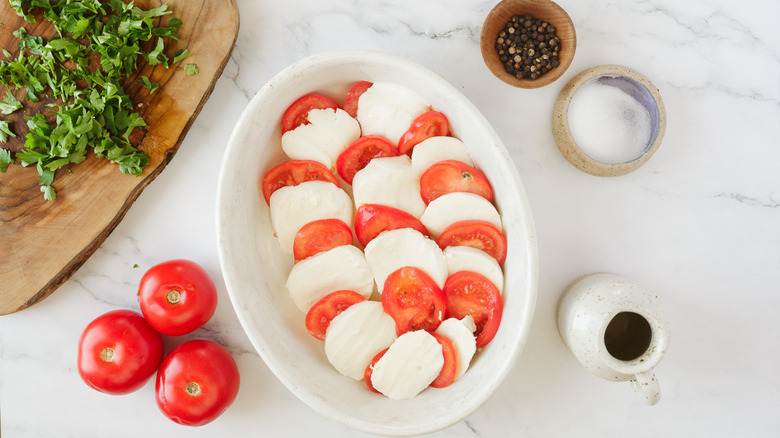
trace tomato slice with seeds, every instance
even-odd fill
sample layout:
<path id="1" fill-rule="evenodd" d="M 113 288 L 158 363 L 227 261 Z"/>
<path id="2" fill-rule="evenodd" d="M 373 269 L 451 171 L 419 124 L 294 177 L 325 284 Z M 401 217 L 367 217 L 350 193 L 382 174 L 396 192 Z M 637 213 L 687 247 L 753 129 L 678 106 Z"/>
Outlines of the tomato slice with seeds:
<path id="1" fill-rule="evenodd" d="M 450 317 L 461 319 L 468 315 L 471 315 L 477 328 L 475 332 L 477 348 L 487 345 L 493 339 L 499 326 L 502 315 L 503 305 L 500 293 L 497 287 L 485 277 L 480 274 L 470 271 L 458 271 L 448 277 L 443 289 L 447 299 L 447 307 Z"/>
<path id="2" fill-rule="evenodd" d="M 373 158 L 384 157 L 391 157 L 399 155 L 396 146 L 383 137 L 376 135 L 370 135 L 359 138 L 349 146 L 338 156 L 336 164 L 338 173 L 346 183 L 351 184 L 356 173 L 367 165 Z"/>
<path id="3" fill-rule="evenodd" d="M 335 101 L 325 96 L 314 94 L 310 94 L 300 98 L 291 104 L 284 113 L 282 119 L 282 133 L 290 131 L 298 127 L 309 123 L 308 114 L 312 109 L 337 109 L 339 106 Z"/>
<path id="4" fill-rule="evenodd" d="M 494 225 L 490 222 L 478 220 L 466 220 L 453 223 L 442 232 L 439 237 L 437 243 L 441 249 L 451 246 L 467 246 L 479 249 L 487 253 L 496 259 L 501 266 L 506 259 L 507 247 L 506 236 Z"/>
<path id="5" fill-rule="evenodd" d="M 396 331 L 398 335 L 411 331 L 421 330 L 434 331 L 439 325 L 447 312 L 446 297 L 440 288 L 430 276 L 419 268 L 407 266 L 397 270 L 387 276 L 382 294 L 382 302 L 384 311 L 392 317 L 396 324 Z"/>
<path id="6" fill-rule="evenodd" d="M 358 117 L 357 116 L 357 112 L 358 102 L 361 95 L 369 88 L 374 84 L 367 81 L 359 81 L 352 86 L 347 93 L 345 97 L 344 104 L 344 110 L 354 118 Z"/>
<path id="7" fill-rule="evenodd" d="M 389 349 L 389 346 L 375 355 L 367 367 L 364 373 L 364 380 L 369 390 L 375 393 L 380 393 L 373 385 L 371 378 L 372 378 L 374 367 L 378 361 L 382 358 Z"/>
<path id="8" fill-rule="evenodd" d="M 336 247 L 352 244 L 353 240 L 352 232 L 348 225 L 339 219 L 323 219 L 310 222 L 305 225 L 297 232 L 294 240 L 293 249 L 294 258 L 296 262 L 305 259 L 321 252 L 327 251 Z"/>
<path id="9" fill-rule="evenodd" d="M 424 235 L 429 236 L 427 228 L 415 217 L 409 213 L 396 208 L 377 204 L 364 204 L 359 207 L 356 213 L 354 226 L 357 238 L 360 243 L 365 246 L 383 231 L 405 228 L 412 228 L 418 231 Z"/>
<path id="10" fill-rule="evenodd" d="M 426 205 L 435 199 L 445 194 L 453 192 L 467 192 L 479 195 L 491 202 L 493 201 L 493 192 L 489 182 L 484 173 L 465 163 L 455 160 L 446 160 L 434 164 L 425 171 L 420 178 L 421 196 Z"/>
<path id="11" fill-rule="evenodd" d="M 431 387 L 438 388 L 443 388 L 450 385 L 453 381 L 456 373 L 457 359 L 457 354 L 455 346 L 450 339 L 437 333 L 430 333 L 436 339 L 442 347 L 442 351 L 444 358 L 444 363 L 442 369 L 439 374 L 430 385 Z"/>
<path id="12" fill-rule="evenodd" d="M 260 183 L 261 189 L 266 203 L 270 203 L 270 198 L 273 192 L 284 186 L 294 186 L 306 181 L 315 181 L 315 180 L 331 182 L 339 187 L 338 179 L 330 170 L 320 163 L 312 160 L 288 160 L 274 167 L 266 173 Z"/>
<path id="13" fill-rule="evenodd" d="M 427 111 L 416 118 L 412 123 L 410 127 L 402 136 L 398 144 L 398 149 L 400 154 L 405 154 L 410 152 L 412 148 L 424 140 L 431 137 L 449 135 L 450 129 L 448 120 L 444 114 L 436 111 Z"/>
<path id="14" fill-rule="evenodd" d="M 334 318 L 346 309 L 352 305 L 366 300 L 361 294 L 351 290 L 342 290 L 333 292 L 322 298 L 310 308 L 305 318 L 305 325 L 309 333 L 317 339 L 324 340 L 327 329 Z"/>

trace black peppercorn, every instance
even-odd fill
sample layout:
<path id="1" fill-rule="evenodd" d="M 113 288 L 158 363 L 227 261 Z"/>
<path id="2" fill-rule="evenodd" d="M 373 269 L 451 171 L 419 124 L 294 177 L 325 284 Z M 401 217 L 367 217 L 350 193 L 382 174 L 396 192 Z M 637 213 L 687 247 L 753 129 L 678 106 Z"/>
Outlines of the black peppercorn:
<path id="1" fill-rule="evenodd" d="M 558 54 L 560 47 L 560 41 L 555 32 L 555 26 L 549 23 L 536 18 L 529 14 L 523 15 L 513 15 L 507 22 L 496 39 L 495 48 L 507 73 L 512 75 L 519 79 L 536 79 L 559 65 Z"/>

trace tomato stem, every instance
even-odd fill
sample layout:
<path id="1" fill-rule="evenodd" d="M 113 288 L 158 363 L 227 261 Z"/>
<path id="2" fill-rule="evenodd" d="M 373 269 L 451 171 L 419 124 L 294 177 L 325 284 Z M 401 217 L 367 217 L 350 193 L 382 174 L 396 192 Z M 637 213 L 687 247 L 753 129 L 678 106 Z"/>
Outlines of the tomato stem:
<path id="1" fill-rule="evenodd" d="M 181 293 L 177 290 L 170 290 L 166 295 L 166 299 L 168 303 L 173 304 L 175 304 L 179 302 L 181 298 Z"/>
<path id="2" fill-rule="evenodd" d="M 112 348 L 108 347 L 107 347 L 100 351 L 100 359 L 104 361 L 105 362 L 113 362 L 113 361 L 115 357 L 115 352 Z"/>
<path id="3" fill-rule="evenodd" d="M 201 391 L 200 386 L 197 382 L 189 382 L 185 388 L 185 392 L 189 395 L 193 397 L 194 397 L 199 395 Z"/>

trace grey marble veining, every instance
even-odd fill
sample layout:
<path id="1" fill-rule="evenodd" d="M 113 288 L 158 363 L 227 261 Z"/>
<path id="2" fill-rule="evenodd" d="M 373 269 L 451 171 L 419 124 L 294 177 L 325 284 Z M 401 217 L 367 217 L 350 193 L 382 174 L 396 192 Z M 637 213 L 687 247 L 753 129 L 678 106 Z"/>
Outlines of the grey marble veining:
<path id="1" fill-rule="evenodd" d="M 651 0 L 558 1 L 575 21 L 578 44 L 574 63 L 560 80 L 539 90 L 513 89 L 491 76 L 479 53 L 479 30 L 494 1 L 398 0 L 300 1 L 237 0 L 242 22 L 235 50 L 212 95 L 171 164 L 138 199 L 119 226 L 75 275 L 44 301 L 18 314 L 0 317 L 0 431 L 4 437 L 197 436 L 288 436 L 367 437 L 316 413 L 281 385 L 255 352 L 232 309 L 219 266 L 214 215 L 219 167 L 231 129 L 254 94 L 277 73 L 300 58 L 323 51 L 352 48 L 374 49 L 408 57 L 444 77 L 474 103 L 501 136 L 519 170 L 532 207 L 538 235 L 540 266 L 539 296 L 531 334 L 510 375 L 487 403 L 465 420 L 433 437 L 775 436 L 780 426 L 780 350 L 772 347 L 780 336 L 775 314 L 780 305 L 780 63 L 780 2 L 769 0 L 738 2 Z M 217 421 L 203 428 L 185 429 L 164 418 L 155 405 L 153 381 L 131 395 L 116 397 L 99 394 L 80 382 L 75 363 L 79 334 L 91 319 L 114 308 L 138 309 L 136 290 L 142 274 L 152 265 L 172 258 L 189 258 L 203 265 L 218 285 L 220 303 L 215 317 L 196 333 L 165 342 L 168 350 L 185 339 L 201 337 L 220 341 L 237 358 L 243 385 L 235 404 Z M 581 274 L 608 270 L 643 284 L 663 297 L 673 330 L 669 350 L 657 369 L 663 398 L 650 409 L 638 402 L 628 385 L 607 383 L 585 372 L 562 343 L 555 325 L 555 306 L 564 287 Z M 576 171 L 558 152 L 549 129 L 552 105 L 564 83 L 589 66 L 608 63 L 623 64 L 641 72 L 658 87 L 667 109 L 668 126 L 662 147 L 640 170 L 611 180 Z"/>

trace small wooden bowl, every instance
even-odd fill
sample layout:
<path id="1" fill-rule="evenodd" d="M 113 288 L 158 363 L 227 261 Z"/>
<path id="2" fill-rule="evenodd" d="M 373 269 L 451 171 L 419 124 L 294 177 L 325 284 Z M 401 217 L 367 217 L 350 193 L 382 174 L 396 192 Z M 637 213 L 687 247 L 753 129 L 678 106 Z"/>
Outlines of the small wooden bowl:
<path id="1" fill-rule="evenodd" d="M 528 89 L 537 88 L 550 84 L 561 76 L 568 68 L 573 60 L 576 48 L 576 35 L 574 25 L 568 14 L 557 4 L 549 0 L 503 0 L 492 9 L 483 23 L 480 40 L 481 53 L 485 63 L 492 73 L 504 82 L 516 87 Z M 529 14 L 536 18 L 554 25 L 556 29 L 555 33 L 560 40 L 559 65 L 536 79 L 519 79 L 507 72 L 495 48 L 497 38 L 513 15 L 523 15 Z"/>

